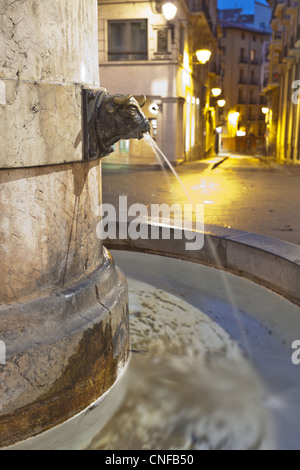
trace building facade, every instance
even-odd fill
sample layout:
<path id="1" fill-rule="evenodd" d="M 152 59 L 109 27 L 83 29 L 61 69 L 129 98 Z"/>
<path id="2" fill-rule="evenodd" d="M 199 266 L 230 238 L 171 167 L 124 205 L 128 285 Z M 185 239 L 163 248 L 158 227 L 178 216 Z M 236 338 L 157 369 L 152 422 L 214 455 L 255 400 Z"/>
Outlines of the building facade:
<path id="1" fill-rule="evenodd" d="M 130 93 L 134 95 L 145 95 L 147 100 L 143 110 L 151 125 L 151 136 L 172 163 L 201 158 L 214 150 L 215 114 L 209 99 L 210 87 L 217 86 L 220 80 L 219 71 L 217 35 L 217 0 L 176 0 L 177 14 L 173 21 L 167 21 L 162 13 L 162 1 L 132 1 L 98 0 L 99 18 L 99 59 L 101 83 L 111 94 Z M 115 151 L 110 160 L 122 157 L 122 161 L 154 163 L 155 159 L 154 151 L 143 141 L 138 142 L 128 141 L 116 146 Z M 202 65 L 197 61 L 196 52 L 200 49 L 208 49 L 212 52 L 211 59 L 208 64 Z"/>
<path id="2" fill-rule="evenodd" d="M 300 8 L 299 1 L 289 0 L 270 0 L 269 2 L 272 9 L 272 18 L 271 22 L 272 30 L 272 39 L 270 44 L 269 63 L 270 61 L 269 76 L 264 91 L 268 101 L 269 112 L 266 118 L 267 124 L 270 154 L 275 155 L 280 162 L 300 164 L 300 141 L 299 136 L 300 114 L 300 99 L 299 95 L 300 83 Z"/>
<path id="3" fill-rule="evenodd" d="M 249 152 L 262 151 L 265 145 L 265 132 L 266 128 L 265 119 L 262 109 L 266 99 L 262 94 L 262 84 L 263 68 L 262 68 L 265 46 L 269 39 L 269 34 L 259 29 L 225 20 L 219 20 L 223 31 L 223 36 L 221 40 L 221 46 L 224 64 L 224 92 L 226 99 L 226 105 L 224 109 L 225 120 L 222 140 L 224 150 Z"/>
<path id="4" fill-rule="evenodd" d="M 231 21 L 253 27 L 257 29 L 263 30 L 271 32 L 271 27 L 270 23 L 271 19 L 271 9 L 266 5 L 258 1 L 254 1 L 253 13 L 245 13 L 243 7 L 230 8 L 218 10 L 218 15 L 220 19 Z"/>

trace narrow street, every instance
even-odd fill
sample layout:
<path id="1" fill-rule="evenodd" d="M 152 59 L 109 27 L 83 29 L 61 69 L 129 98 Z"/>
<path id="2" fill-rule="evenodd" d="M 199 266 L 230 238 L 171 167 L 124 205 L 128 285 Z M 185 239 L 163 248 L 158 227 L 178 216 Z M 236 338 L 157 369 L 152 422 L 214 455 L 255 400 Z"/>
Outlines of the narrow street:
<path id="1" fill-rule="evenodd" d="M 300 187 L 299 183 L 300 167 L 294 167 L 274 165 L 250 156 L 231 155 L 224 162 L 222 156 L 216 159 L 199 161 L 178 166 L 176 170 L 189 195 L 190 201 L 172 172 L 161 168 L 114 165 L 103 164 L 103 202 L 113 204 L 116 208 L 118 204 L 118 196 L 128 195 L 128 205 L 138 203 L 147 205 L 167 203 L 169 205 L 176 203 L 184 204 L 191 201 L 205 204 L 205 224 L 224 227 L 228 227 L 279 239 L 300 245 L 300 219 L 299 215 Z"/>

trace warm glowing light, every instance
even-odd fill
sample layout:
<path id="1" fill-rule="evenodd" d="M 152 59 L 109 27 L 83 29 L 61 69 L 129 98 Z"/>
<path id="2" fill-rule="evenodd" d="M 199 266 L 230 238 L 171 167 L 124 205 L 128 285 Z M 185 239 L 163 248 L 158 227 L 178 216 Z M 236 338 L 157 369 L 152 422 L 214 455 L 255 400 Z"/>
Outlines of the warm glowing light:
<path id="1" fill-rule="evenodd" d="M 200 63 L 202 64 L 206 64 L 210 59 L 211 55 L 211 51 L 209 50 L 204 49 L 202 50 L 198 50 L 196 53 L 197 58 Z"/>
<path id="2" fill-rule="evenodd" d="M 224 107 L 226 104 L 226 100 L 224 99 L 219 99 L 217 103 L 219 107 Z"/>
<path id="3" fill-rule="evenodd" d="M 159 112 L 159 107 L 157 103 L 153 103 L 149 106 L 149 110 L 152 114 L 157 115 Z"/>
<path id="4" fill-rule="evenodd" d="M 242 137 L 246 136 L 246 131 L 238 130 L 236 133 L 236 134 L 238 137 Z"/>
<path id="5" fill-rule="evenodd" d="M 222 91 L 220 88 L 213 88 L 212 91 L 212 95 L 215 97 L 217 97 L 221 95 Z"/>
<path id="6" fill-rule="evenodd" d="M 240 113 L 238 112 L 232 112 L 228 114 L 228 119 L 229 123 L 233 126 L 236 126 L 238 119 L 240 115 Z"/>
<path id="7" fill-rule="evenodd" d="M 173 20 L 175 17 L 177 12 L 177 8 L 173 3 L 169 2 L 167 3 L 165 3 L 162 7 L 163 14 L 166 20 L 169 21 Z"/>
<path id="8" fill-rule="evenodd" d="M 220 134 L 222 133 L 223 129 L 222 127 L 217 127 L 216 130 L 217 133 Z"/>
<path id="9" fill-rule="evenodd" d="M 262 111 L 262 113 L 266 115 L 267 114 L 269 113 L 270 109 L 267 107 L 263 107 L 261 111 Z"/>

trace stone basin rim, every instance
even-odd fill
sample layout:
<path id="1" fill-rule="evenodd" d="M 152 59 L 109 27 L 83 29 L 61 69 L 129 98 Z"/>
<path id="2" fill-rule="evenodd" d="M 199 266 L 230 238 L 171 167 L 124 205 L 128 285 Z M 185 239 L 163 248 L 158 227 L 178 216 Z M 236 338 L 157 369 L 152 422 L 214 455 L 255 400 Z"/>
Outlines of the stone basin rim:
<path id="1" fill-rule="evenodd" d="M 218 226 L 206 226 L 204 232 L 198 232 L 194 230 L 187 230 L 170 225 L 170 240 L 161 239 L 162 225 L 151 222 L 141 222 L 141 227 L 147 228 L 149 236 L 146 240 L 142 239 L 132 240 L 127 235 L 127 239 L 111 239 L 107 238 L 104 242 L 105 247 L 110 250 L 119 250 L 137 252 L 141 252 L 180 259 L 205 265 L 237 275 L 263 286 L 282 296 L 300 307 L 300 246 L 291 243 L 265 236 L 240 230 L 226 228 Z M 204 237 L 204 245 L 201 250 L 193 251 L 187 251 L 185 247 L 186 239 L 184 233 L 201 233 Z M 152 226 L 159 227 L 160 235 L 158 240 L 150 239 Z M 131 222 L 117 221 L 117 234 L 127 228 Z"/>

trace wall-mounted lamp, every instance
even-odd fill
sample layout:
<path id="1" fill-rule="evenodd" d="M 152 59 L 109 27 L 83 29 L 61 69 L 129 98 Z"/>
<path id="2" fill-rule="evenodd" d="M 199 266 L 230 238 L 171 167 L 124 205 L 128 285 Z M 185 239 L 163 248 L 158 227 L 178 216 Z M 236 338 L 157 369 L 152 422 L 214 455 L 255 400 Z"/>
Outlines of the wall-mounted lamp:
<path id="1" fill-rule="evenodd" d="M 221 88 L 216 88 L 218 87 L 214 88 L 211 91 L 214 98 L 215 96 L 215 98 L 220 96 L 222 92 Z"/>
<path id="2" fill-rule="evenodd" d="M 201 64 L 206 64 L 210 59 L 212 53 L 210 50 L 206 49 L 201 49 L 196 52 L 197 59 L 200 63 Z"/>
<path id="3" fill-rule="evenodd" d="M 151 103 L 149 107 L 149 110 L 153 115 L 157 115 L 159 112 L 159 107 L 157 103 Z"/>
<path id="4" fill-rule="evenodd" d="M 226 104 L 226 100 L 222 98 L 218 100 L 217 103 L 219 107 L 223 108 Z"/>
<path id="5" fill-rule="evenodd" d="M 162 4 L 162 11 L 164 16 L 167 21 L 170 21 L 174 19 L 177 13 L 177 8 L 175 4 L 170 2 L 169 2 Z"/>
<path id="6" fill-rule="evenodd" d="M 269 113 L 270 109 L 267 107 L 262 107 L 261 111 L 262 111 L 263 114 L 267 115 Z"/>

